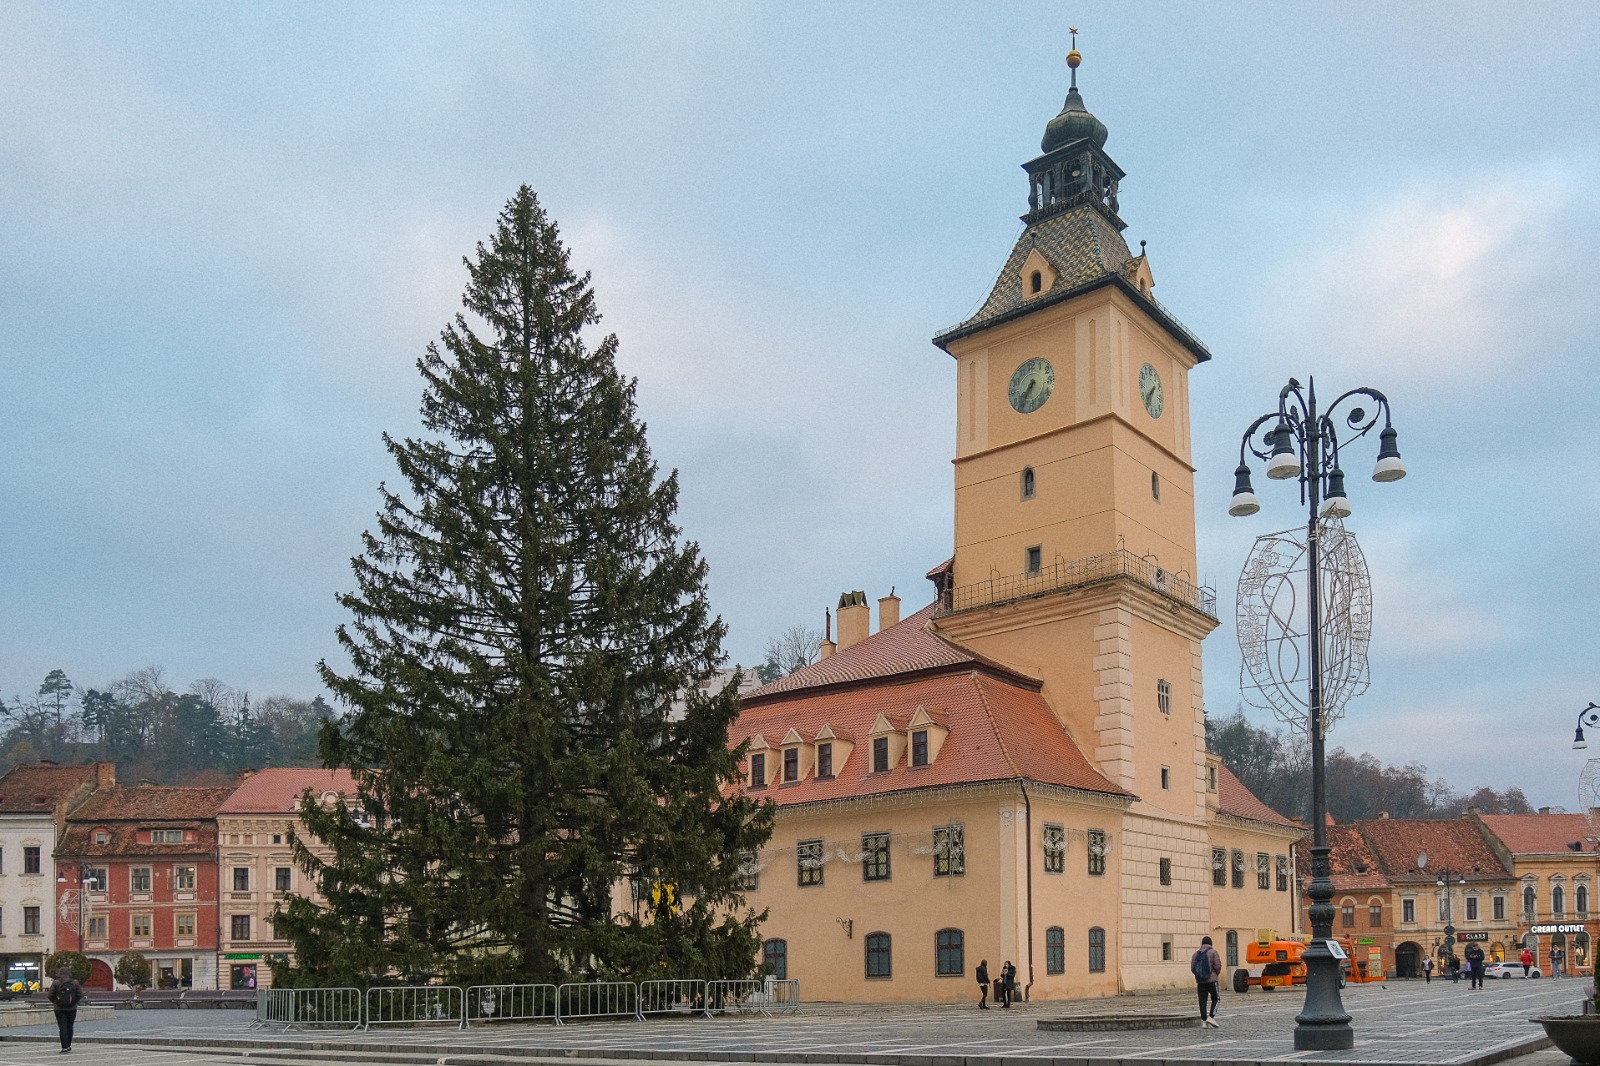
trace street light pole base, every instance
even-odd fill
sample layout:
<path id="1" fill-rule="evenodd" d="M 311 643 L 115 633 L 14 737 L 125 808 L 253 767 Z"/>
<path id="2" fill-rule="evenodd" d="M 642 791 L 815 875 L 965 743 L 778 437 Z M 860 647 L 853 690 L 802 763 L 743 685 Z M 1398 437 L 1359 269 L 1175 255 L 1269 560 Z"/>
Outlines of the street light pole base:
<path id="1" fill-rule="evenodd" d="M 1297 1051 L 1345 1050 L 1354 1048 L 1354 1029 L 1346 1023 L 1341 1025 L 1323 1026 L 1311 1026 L 1301 1025 L 1296 1028 L 1294 1035 L 1294 1046 Z"/>

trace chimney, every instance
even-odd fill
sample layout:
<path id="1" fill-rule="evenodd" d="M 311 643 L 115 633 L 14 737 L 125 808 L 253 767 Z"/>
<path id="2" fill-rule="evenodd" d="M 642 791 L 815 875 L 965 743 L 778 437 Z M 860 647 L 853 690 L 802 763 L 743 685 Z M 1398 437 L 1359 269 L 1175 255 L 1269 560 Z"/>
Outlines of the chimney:
<path id="1" fill-rule="evenodd" d="M 870 634 L 870 609 L 864 592 L 858 590 L 841 594 L 838 605 L 838 625 L 839 631 L 838 650 L 843 651 L 867 638 Z"/>
<path id="2" fill-rule="evenodd" d="M 106 761 L 95 763 L 97 788 L 111 788 L 116 786 L 115 763 Z"/>
<path id="3" fill-rule="evenodd" d="M 1380 820 L 1387 820 L 1391 818 L 1390 812 L 1386 810 L 1382 810 L 1379 814 Z"/>
<path id="4" fill-rule="evenodd" d="M 878 600 L 879 614 L 879 631 L 881 632 L 891 627 L 899 622 L 901 601 L 894 593 L 892 586 L 889 595 Z"/>
<path id="5" fill-rule="evenodd" d="M 825 633 L 819 647 L 819 661 L 828 658 L 837 650 L 837 646 L 832 639 L 832 614 L 825 609 Z"/>

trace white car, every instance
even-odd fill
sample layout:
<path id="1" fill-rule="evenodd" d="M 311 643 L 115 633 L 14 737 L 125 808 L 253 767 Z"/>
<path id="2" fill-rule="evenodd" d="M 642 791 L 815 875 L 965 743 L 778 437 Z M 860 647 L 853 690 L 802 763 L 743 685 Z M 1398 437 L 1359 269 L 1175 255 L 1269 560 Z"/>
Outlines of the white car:
<path id="1" fill-rule="evenodd" d="M 1486 978 L 1496 978 L 1507 979 L 1518 977 L 1538 978 L 1542 977 L 1542 971 L 1537 964 L 1531 966 L 1525 976 L 1522 965 L 1515 960 L 1489 963 L 1486 968 L 1485 973 Z"/>

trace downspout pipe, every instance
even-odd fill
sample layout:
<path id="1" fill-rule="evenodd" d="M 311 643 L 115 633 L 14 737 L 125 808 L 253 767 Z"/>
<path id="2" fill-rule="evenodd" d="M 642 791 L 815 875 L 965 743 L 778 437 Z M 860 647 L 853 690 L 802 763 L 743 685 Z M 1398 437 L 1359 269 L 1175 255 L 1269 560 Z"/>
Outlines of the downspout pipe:
<path id="1" fill-rule="evenodd" d="M 1031 1000 L 1031 988 L 1034 982 L 1034 929 L 1033 925 L 1034 913 L 1032 885 L 1032 848 L 1033 836 L 1031 828 L 1031 802 L 1027 790 L 1025 781 L 1020 781 L 1020 787 L 1024 802 L 1025 830 L 1025 848 L 1026 924 L 1028 943 L 1028 978 L 1024 990 L 1024 1002 Z"/>

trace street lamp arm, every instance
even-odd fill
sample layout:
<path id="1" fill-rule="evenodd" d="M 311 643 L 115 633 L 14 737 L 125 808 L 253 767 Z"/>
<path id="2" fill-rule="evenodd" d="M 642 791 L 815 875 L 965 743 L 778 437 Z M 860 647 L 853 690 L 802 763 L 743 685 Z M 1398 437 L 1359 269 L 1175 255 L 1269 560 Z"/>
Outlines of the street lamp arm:
<path id="1" fill-rule="evenodd" d="M 1588 747 L 1583 729 L 1587 727 L 1593 729 L 1600 727 L 1600 706 L 1591 701 L 1586 708 L 1579 712 L 1573 746 L 1576 750 Z"/>
<path id="2" fill-rule="evenodd" d="M 1262 442 L 1259 446 L 1251 440 L 1260 428 L 1270 422 L 1283 421 L 1282 412 L 1270 412 L 1260 416 L 1249 426 L 1242 436 L 1240 451 L 1240 463 L 1245 464 L 1247 452 L 1264 461 L 1269 459 L 1274 434 L 1270 431 L 1262 435 Z"/>
<path id="3" fill-rule="evenodd" d="M 1360 387 L 1345 392 L 1329 404 L 1324 414 L 1324 429 L 1332 443 L 1331 456 L 1336 466 L 1339 447 L 1362 437 L 1375 428 L 1381 416 L 1385 430 L 1392 428 L 1390 406 L 1387 397 L 1376 389 Z M 1338 441 L 1334 430 L 1335 424 L 1334 413 L 1345 401 L 1353 397 L 1364 397 L 1375 405 L 1370 412 L 1363 406 L 1352 407 L 1343 417 L 1347 428 L 1356 431 L 1343 442 Z"/>

